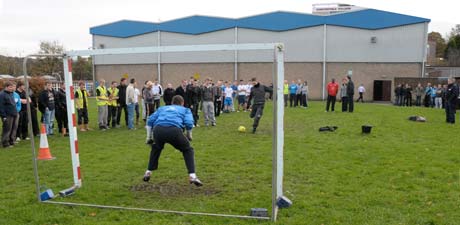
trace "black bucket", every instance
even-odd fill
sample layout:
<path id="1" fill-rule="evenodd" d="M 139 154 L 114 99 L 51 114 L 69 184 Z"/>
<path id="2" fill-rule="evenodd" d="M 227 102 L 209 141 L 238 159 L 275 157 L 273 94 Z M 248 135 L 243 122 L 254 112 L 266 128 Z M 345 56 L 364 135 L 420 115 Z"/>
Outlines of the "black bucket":
<path id="1" fill-rule="evenodd" d="M 370 125 L 363 125 L 362 128 L 362 132 L 363 134 L 367 134 L 371 133 L 372 126 Z"/>

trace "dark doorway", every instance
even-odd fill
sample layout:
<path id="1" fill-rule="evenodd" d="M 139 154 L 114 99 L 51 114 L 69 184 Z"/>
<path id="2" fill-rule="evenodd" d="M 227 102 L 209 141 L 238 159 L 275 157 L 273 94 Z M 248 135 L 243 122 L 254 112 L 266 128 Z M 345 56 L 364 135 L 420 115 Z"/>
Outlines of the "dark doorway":
<path id="1" fill-rule="evenodd" d="M 376 101 L 391 101 L 391 81 L 385 80 L 375 80 L 374 83 L 374 87 L 373 100 Z"/>

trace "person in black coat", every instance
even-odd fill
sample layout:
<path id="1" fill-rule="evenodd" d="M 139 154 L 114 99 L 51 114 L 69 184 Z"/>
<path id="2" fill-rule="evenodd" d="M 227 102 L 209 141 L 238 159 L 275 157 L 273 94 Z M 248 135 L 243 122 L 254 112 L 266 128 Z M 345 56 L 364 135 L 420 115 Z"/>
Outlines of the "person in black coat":
<path id="1" fill-rule="evenodd" d="M 67 136 L 68 130 L 68 126 L 67 107 L 66 100 L 65 85 L 63 82 L 55 93 L 56 93 L 56 101 L 55 99 L 56 105 L 56 112 L 55 116 L 58 124 L 58 130 L 62 135 L 63 136 Z"/>
<path id="2" fill-rule="evenodd" d="M 168 82 L 167 87 L 164 91 L 163 99 L 165 103 L 165 105 L 171 105 L 172 98 L 176 95 L 175 91 L 172 87 L 172 85 L 173 84 L 169 83 Z"/>
<path id="3" fill-rule="evenodd" d="M 456 83 L 454 78 L 449 78 L 448 80 L 448 84 L 446 92 L 446 105 L 445 109 L 446 113 L 446 122 L 449 123 L 454 124 L 455 122 L 455 115 L 456 111 L 457 101 L 459 94 L 459 88 L 457 84 Z"/>
<path id="4" fill-rule="evenodd" d="M 184 101 L 184 106 L 187 107 L 188 105 L 187 98 L 186 100 L 186 95 L 187 81 L 185 80 L 183 80 L 180 86 L 176 88 L 175 92 L 177 96 L 178 95 L 179 95 L 183 98 L 185 102 Z"/>
<path id="5" fill-rule="evenodd" d="M 350 75 L 347 76 L 348 81 L 347 86 L 348 106 L 348 110 L 349 112 L 353 112 L 354 108 L 354 103 L 353 99 L 354 91 L 354 84 L 352 80 Z"/>
<path id="6" fill-rule="evenodd" d="M 127 83 L 127 79 L 125 78 L 121 78 L 120 83 L 121 84 L 117 87 L 119 90 L 119 97 L 117 100 L 118 105 L 117 114 L 117 127 L 120 127 L 120 123 L 122 110 L 124 111 L 125 123 L 127 127 L 128 123 L 128 111 L 126 101 L 126 95 Z"/>
<path id="7" fill-rule="evenodd" d="M 254 118 L 253 128 L 252 133 L 255 133 L 257 128 L 259 124 L 259 122 L 263 114 L 264 105 L 266 100 L 265 97 L 265 93 L 268 92 L 273 92 L 273 89 L 270 88 L 263 85 L 258 82 L 256 78 L 251 79 L 253 86 L 251 89 L 247 106 L 248 111 L 251 106 L 251 102 L 253 99 L 252 109 L 250 114 L 250 118 Z"/>
<path id="8" fill-rule="evenodd" d="M 194 120 L 194 124 L 196 127 L 199 119 L 198 111 L 199 103 L 199 99 L 201 95 L 201 90 L 199 86 L 197 84 L 197 80 L 192 80 L 188 86 L 187 84 L 185 95 L 186 99 L 185 101 L 189 103 L 186 107 L 190 108 L 192 112 Z"/>

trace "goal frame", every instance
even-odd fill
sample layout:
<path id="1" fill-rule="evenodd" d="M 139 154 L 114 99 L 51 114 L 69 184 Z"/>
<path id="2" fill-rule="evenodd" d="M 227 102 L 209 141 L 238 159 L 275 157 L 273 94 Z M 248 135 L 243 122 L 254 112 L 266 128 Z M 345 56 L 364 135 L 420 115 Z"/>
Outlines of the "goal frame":
<path id="1" fill-rule="evenodd" d="M 190 52 L 231 51 L 264 50 L 273 50 L 274 58 L 274 67 L 273 80 L 274 86 L 273 103 L 273 131 L 272 156 L 272 208 L 271 217 L 263 217 L 207 213 L 165 210 L 103 205 L 80 203 L 64 202 L 48 200 L 49 201 L 40 201 L 40 194 L 37 162 L 33 138 L 31 138 L 32 156 L 36 187 L 37 187 L 37 197 L 40 202 L 54 204 L 81 206 L 116 209 L 183 214 L 242 218 L 263 219 L 270 219 L 276 222 L 278 211 L 277 200 L 283 196 L 284 154 L 284 105 L 283 101 L 284 75 L 284 53 L 285 49 L 283 43 L 250 43 L 246 44 L 227 44 L 205 45 L 158 46 L 127 48 L 97 49 L 87 50 L 77 50 L 67 51 L 61 55 L 29 55 L 24 58 L 24 77 L 26 85 L 26 91 L 29 92 L 27 76 L 27 69 L 26 64 L 28 58 L 45 56 L 52 57 L 62 57 L 63 63 L 68 119 L 70 149 L 72 158 L 73 180 L 73 185 L 71 188 L 77 189 L 82 187 L 82 181 L 79 156 L 74 99 L 74 90 L 72 72 L 72 58 L 80 56 L 117 55 L 130 54 L 153 53 Z M 28 102 L 28 115 L 30 119 L 30 105 Z M 32 124 L 29 123 L 29 130 Z"/>

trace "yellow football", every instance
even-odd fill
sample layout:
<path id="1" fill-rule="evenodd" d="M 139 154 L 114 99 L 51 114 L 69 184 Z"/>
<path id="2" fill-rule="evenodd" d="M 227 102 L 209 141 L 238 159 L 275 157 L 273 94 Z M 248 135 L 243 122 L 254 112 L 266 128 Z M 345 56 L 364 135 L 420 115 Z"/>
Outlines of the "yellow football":
<path id="1" fill-rule="evenodd" d="M 239 132 L 246 132 L 246 128 L 243 126 L 239 126 L 238 129 Z"/>

